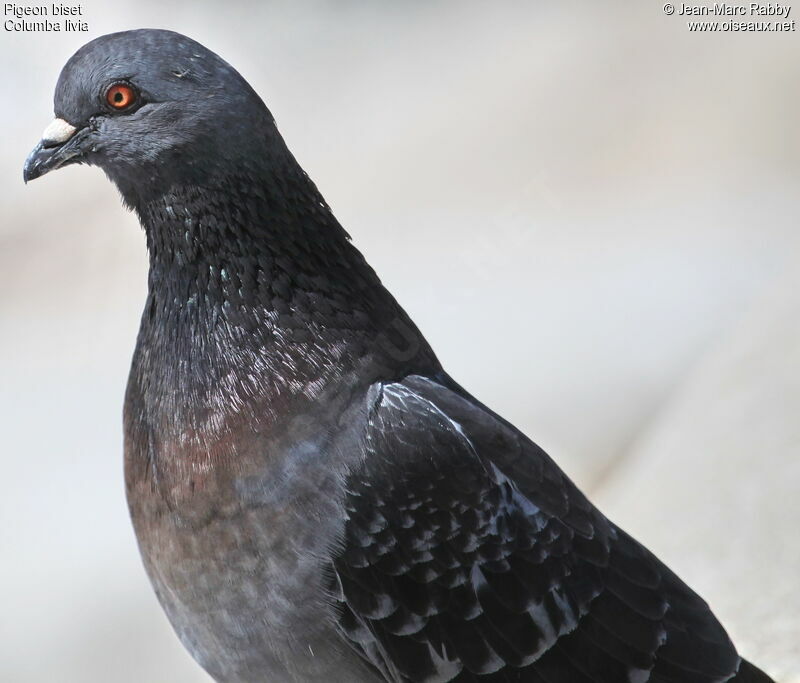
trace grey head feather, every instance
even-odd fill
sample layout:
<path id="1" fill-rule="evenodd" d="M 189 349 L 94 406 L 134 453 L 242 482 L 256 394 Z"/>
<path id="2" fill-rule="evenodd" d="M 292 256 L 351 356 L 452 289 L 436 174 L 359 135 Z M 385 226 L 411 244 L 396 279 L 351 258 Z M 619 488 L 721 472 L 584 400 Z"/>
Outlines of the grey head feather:
<path id="1" fill-rule="evenodd" d="M 71 144 L 80 146 L 79 153 L 70 157 L 69 163 L 83 163 L 99 166 L 118 187 L 127 203 L 133 207 L 176 184 L 200 184 L 209 173 L 226 173 L 244 164 L 255 168 L 287 154 L 268 108 L 241 75 L 223 59 L 194 40 L 172 31 L 141 29 L 104 35 L 84 45 L 66 63 L 58 80 L 54 101 L 55 114 L 79 130 Z M 115 83 L 129 84 L 138 92 L 137 103 L 125 112 L 110 111 L 104 93 Z"/>

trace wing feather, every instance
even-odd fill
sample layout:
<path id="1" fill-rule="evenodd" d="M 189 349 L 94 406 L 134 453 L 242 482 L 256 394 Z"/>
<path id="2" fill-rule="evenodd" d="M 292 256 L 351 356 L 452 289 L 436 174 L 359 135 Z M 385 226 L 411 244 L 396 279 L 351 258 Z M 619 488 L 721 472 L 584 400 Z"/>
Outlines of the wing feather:
<path id="1" fill-rule="evenodd" d="M 736 676 L 742 660 L 706 604 L 643 547 L 599 513 L 542 450 L 450 382 L 414 377 L 381 386 L 369 411 L 362 465 L 349 474 L 345 544 L 333 561 L 340 630 L 345 640 L 389 682 L 453 681 L 561 683 L 708 683 L 736 680 L 768 683 L 769 679 L 745 662 L 746 678 Z"/>

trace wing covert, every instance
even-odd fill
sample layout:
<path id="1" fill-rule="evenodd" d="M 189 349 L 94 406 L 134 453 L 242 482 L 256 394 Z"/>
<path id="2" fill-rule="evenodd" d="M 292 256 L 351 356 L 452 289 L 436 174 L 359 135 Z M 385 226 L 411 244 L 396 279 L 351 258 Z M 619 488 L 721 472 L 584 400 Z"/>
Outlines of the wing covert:
<path id="1" fill-rule="evenodd" d="M 703 601 L 642 546 L 612 524 L 594 508 L 544 452 L 509 425 L 469 397 L 424 377 L 410 377 L 402 382 L 383 385 L 369 411 L 363 464 L 349 475 L 344 547 L 334 561 L 334 594 L 342 636 L 388 681 L 516 681 L 585 683 L 606 681 L 707 683 L 732 679 L 741 661 L 726 634 Z"/>

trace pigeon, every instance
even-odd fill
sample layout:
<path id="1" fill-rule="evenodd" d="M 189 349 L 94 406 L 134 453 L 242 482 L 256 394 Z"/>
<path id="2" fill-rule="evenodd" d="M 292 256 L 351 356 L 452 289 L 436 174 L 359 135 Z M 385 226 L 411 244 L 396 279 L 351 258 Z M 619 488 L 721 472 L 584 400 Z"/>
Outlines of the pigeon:
<path id="1" fill-rule="evenodd" d="M 315 186 L 287 148 L 267 107 L 243 77 L 223 59 L 190 38 L 166 30 L 135 30 L 101 36 L 80 48 L 64 66 L 55 88 L 55 118 L 24 164 L 25 182 L 68 164 L 99 165 L 143 225 L 149 256 L 148 290 L 124 402 L 125 480 L 128 504 L 145 568 L 163 608 L 183 645 L 215 681 L 230 683 L 321 681 L 329 682 L 764 683 L 772 679 L 740 656 L 706 603 L 650 552 L 597 510 L 541 448 L 470 394 L 446 373 L 423 335 L 370 268 Z"/>

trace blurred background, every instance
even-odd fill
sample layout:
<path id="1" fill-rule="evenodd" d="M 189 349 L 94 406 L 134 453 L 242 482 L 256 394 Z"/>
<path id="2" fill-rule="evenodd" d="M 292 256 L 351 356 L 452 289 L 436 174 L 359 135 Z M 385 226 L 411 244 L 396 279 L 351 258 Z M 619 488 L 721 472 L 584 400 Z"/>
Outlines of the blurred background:
<path id="1" fill-rule="evenodd" d="M 539 442 L 615 521 L 641 539 L 710 602 L 743 653 L 782 681 L 800 681 L 800 419 L 800 230 L 799 33 L 691 33 L 682 17 L 663 15 L 661 2 L 308 1 L 304 2 L 82 2 L 89 33 L 1 33 L 3 151 L 0 157 L 0 554 L 0 680 L 18 683 L 46 681 L 187 683 L 209 681 L 172 635 L 141 567 L 123 496 L 121 416 L 124 387 L 145 292 L 146 258 L 143 234 L 99 170 L 75 166 L 23 187 L 21 165 L 52 116 L 52 93 L 61 66 L 82 43 L 105 32 L 142 27 L 170 28 L 193 36 L 237 67 L 268 103 L 291 147 L 368 259 L 422 328 L 453 377 Z"/>

